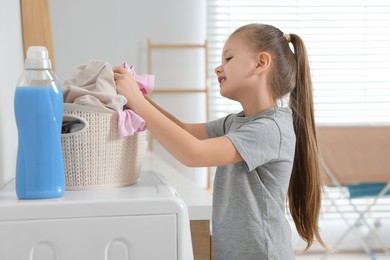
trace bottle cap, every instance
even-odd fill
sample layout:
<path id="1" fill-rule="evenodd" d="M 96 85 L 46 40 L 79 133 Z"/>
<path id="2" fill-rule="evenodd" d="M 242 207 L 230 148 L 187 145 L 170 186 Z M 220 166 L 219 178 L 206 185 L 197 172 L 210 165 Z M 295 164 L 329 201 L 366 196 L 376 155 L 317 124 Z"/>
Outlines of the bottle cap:
<path id="1" fill-rule="evenodd" d="M 47 48 L 43 46 L 30 46 L 28 49 L 27 53 L 27 57 L 25 61 L 25 69 L 51 69 L 51 64 Z"/>

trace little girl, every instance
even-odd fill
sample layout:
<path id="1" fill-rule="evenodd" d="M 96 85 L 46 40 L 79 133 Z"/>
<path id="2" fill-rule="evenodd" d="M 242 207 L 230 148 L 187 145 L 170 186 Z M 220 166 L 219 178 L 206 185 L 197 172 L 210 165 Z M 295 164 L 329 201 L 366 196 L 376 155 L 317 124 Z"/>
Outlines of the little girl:
<path id="1" fill-rule="evenodd" d="M 126 107 L 132 109 L 146 121 L 146 127 L 168 152 L 185 165 L 190 166 L 218 166 L 214 181 L 213 202 L 213 230 L 214 252 L 216 260 L 278 259 L 283 260 L 294 259 L 289 222 L 285 216 L 286 201 L 288 197 L 289 208 L 299 234 L 307 243 L 307 249 L 311 246 L 316 238 L 322 246 L 326 246 L 321 239 L 318 226 L 321 198 L 321 186 L 313 107 L 312 86 L 308 60 L 305 47 L 300 37 L 294 34 L 285 34 L 273 26 L 262 24 L 249 24 L 238 29 L 230 36 L 225 44 L 222 55 L 222 64 L 215 69 L 220 86 L 221 96 L 240 102 L 243 111 L 211 122 L 199 124 L 187 124 L 183 123 L 143 96 L 133 78 L 122 68 L 115 68 L 114 75 L 118 93 L 126 97 L 128 101 Z M 289 95 L 289 107 L 278 106 L 280 99 Z M 289 42 L 294 50 L 290 50 Z"/>

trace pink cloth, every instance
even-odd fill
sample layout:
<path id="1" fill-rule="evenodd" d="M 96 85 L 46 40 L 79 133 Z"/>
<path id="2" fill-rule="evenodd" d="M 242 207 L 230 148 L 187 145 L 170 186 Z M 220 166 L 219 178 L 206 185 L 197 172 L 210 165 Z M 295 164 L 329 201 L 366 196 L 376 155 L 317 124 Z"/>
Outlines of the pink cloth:
<path id="1" fill-rule="evenodd" d="M 129 73 L 129 74 L 133 76 L 137 83 L 141 91 L 144 95 L 147 95 L 151 93 L 154 87 L 154 79 L 155 79 L 154 75 L 137 75 L 135 72 L 134 67 L 133 65 L 129 65 L 126 63 L 124 63 L 123 66 Z"/>
<path id="2" fill-rule="evenodd" d="M 118 129 L 120 137 L 125 137 L 133 135 L 145 130 L 146 123 L 143 118 L 138 115 L 133 111 L 129 109 L 126 109 L 122 111 L 118 111 Z M 129 74 L 133 76 L 137 83 L 139 88 L 143 95 L 147 95 L 151 93 L 154 87 L 154 75 L 136 75 L 133 64 L 129 66 L 127 63 L 124 63 L 123 66 L 129 73 Z"/>
<path id="3" fill-rule="evenodd" d="M 145 126 L 146 124 L 144 119 L 138 115 L 133 111 L 129 109 L 127 109 L 123 111 L 118 111 L 118 129 L 120 137 L 125 137 L 133 135 L 145 130 Z"/>

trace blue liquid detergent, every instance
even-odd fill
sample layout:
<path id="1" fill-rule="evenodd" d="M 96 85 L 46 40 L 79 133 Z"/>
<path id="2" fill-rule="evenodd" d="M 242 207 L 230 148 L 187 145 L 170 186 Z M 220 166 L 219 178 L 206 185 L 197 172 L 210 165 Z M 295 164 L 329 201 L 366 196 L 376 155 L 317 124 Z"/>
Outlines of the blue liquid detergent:
<path id="1" fill-rule="evenodd" d="M 16 192 L 19 199 L 33 199 L 63 197 L 65 186 L 64 167 L 61 143 L 61 132 L 63 108 L 63 97 L 61 88 L 53 86 L 35 86 L 21 87 L 17 86 L 15 93 L 15 116 L 18 128 L 19 141 L 18 146 L 16 177 Z"/>

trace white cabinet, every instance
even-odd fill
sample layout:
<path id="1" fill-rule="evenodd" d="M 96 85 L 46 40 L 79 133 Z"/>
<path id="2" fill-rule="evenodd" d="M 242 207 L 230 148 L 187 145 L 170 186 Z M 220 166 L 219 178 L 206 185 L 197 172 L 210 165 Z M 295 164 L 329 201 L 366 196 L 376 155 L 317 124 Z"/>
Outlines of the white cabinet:
<path id="1" fill-rule="evenodd" d="M 176 231 L 176 217 L 172 215 L 164 215 L 162 216 L 130 216 L 83 218 L 39 220 L 29 220 L 9 221 L 0 223 L 1 236 L 0 234 L 1 259 L 23 259 L 42 260 L 65 259 L 98 259 L 117 260 L 140 259 L 163 259 L 177 259 Z"/>
<path id="2" fill-rule="evenodd" d="M 107 190 L 79 191 L 66 191 L 64 197 L 59 199 L 22 201 L 17 199 L 12 187 L 5 187 L 0 192 L 0 259 L 8 260 L 19 259 L 44 260 L 131 260 L 172 260 L 177 259 L 183 260 L 192 259 L 192 247 L 190 235 L 187 208 L 174 189 L 170 186 L 158 175 L 152 172 L 143 172 L 138 184 L 126 187 Z"/>

